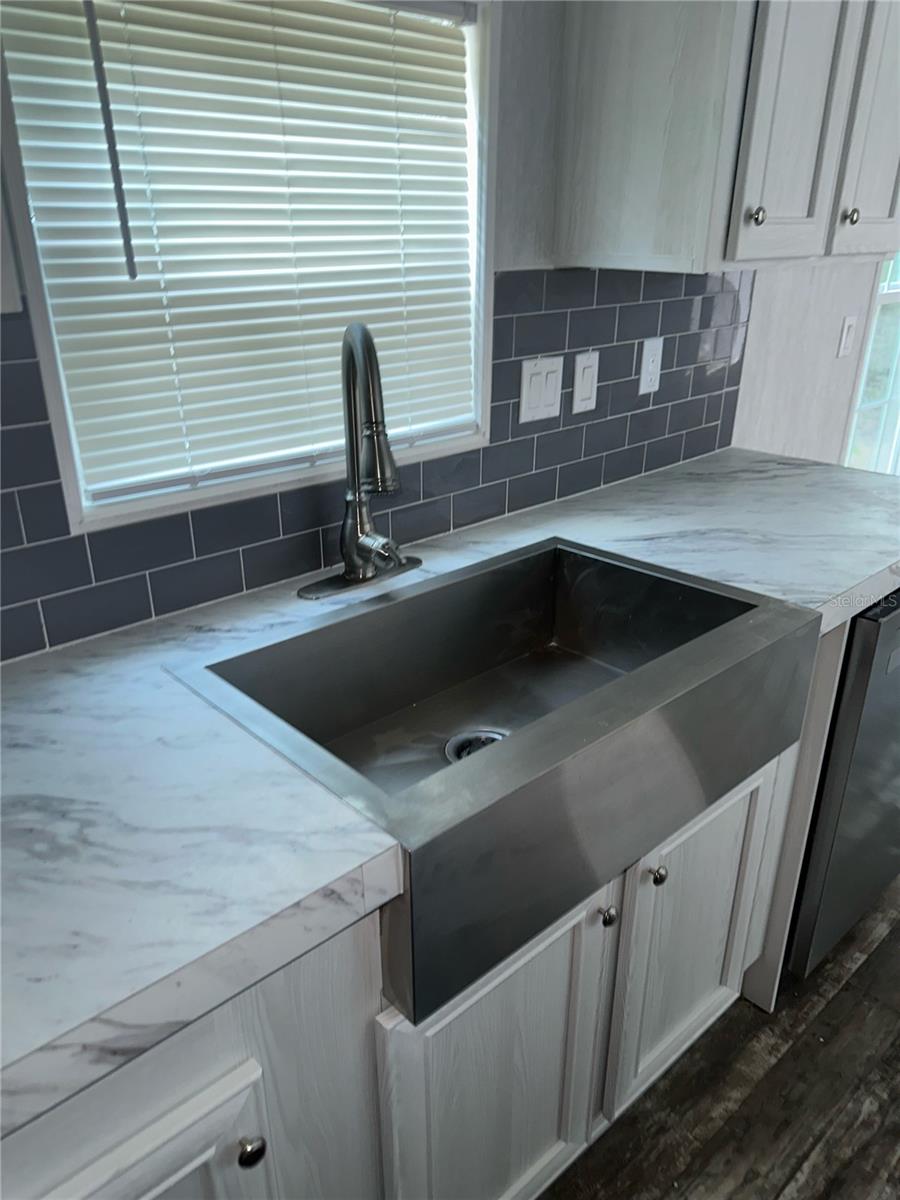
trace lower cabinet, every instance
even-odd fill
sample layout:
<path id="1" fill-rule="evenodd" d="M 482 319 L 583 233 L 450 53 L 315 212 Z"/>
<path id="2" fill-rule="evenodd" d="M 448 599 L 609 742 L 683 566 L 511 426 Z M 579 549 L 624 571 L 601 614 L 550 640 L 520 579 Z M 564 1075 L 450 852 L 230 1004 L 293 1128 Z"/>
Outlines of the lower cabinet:
<path id="1" fill-rule="evenodd" d="M 599 1000 L 610 995 L 618 938 L 621 879 L 601 890 L 584 906 L 550 929 L 508 964 L 496 970 L 426 1021 L 415 1027 L 393 1009 L 382 1014 L 378 1021 L 377 1044 L 381 1088 L 383 1153 L 387 1196 L 413 1200 L 469 1200 L 474 1198 L 535 1196 L 587 1142 L 591 1098 L 602 1086 L 597 1077 L 609 1015 Z"/>
<path id="2" fill-rule="evenodd" d="M 385 1188 L 387 1200 L 523 1200 L 534 1197 L 703 1032 L 739 994 L 777 764 L 777 759 L 716 803 L 680 831 L 507 962 L 417 1027 L 391 1008 L 379 1016 L 377 1030 Z"/>
<path id="3" fill-rule="evenodd" d="M 745 952 L 777 764 L 773 763 L 719 801 L 696 820 L 632 867 L 627 873 L 623 903 L 623 920 L 603 1112 L 612 1120 L 652 1082 L 740 995 Z"/>
<path id="4" fill-rule="evenodd" d="M 377 912 L 351 926 L 74 1097 L 3 1140 L 2 1192 L 17 1200 L 382 1200 L 374 1026 L 382 1004 L 378 918 Z"/>

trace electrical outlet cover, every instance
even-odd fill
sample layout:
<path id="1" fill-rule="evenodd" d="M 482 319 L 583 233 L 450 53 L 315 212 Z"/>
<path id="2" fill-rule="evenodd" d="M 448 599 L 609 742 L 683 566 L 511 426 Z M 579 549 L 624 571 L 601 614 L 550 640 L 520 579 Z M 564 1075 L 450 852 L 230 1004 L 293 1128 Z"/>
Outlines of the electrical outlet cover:
<path id="1" fill-rule="evenodd" d="M 654 392 L 659 388 L 663 341 L 662 337 L 646 338 L 643 343 L 642 352 L 639 388 L 639 394 L 645 394 Z"/>

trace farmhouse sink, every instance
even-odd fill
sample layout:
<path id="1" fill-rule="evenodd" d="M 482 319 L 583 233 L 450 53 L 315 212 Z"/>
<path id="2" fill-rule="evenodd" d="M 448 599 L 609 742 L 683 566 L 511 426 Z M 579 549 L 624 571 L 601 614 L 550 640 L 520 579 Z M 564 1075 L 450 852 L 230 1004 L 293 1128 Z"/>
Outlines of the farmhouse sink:
<path id="1" fill-rule="evenodd" d="M 406 852 L 406 889 L 382 914 L 385 991 L 412 1021 L 419 1021 L 799 738 L 818 630 L 818 615 L 755 595 L 698 581 L 555 539 L 331 613 L 317 627 L 285 641 L 180 674 L 192 687 L 395 836 Z"/>

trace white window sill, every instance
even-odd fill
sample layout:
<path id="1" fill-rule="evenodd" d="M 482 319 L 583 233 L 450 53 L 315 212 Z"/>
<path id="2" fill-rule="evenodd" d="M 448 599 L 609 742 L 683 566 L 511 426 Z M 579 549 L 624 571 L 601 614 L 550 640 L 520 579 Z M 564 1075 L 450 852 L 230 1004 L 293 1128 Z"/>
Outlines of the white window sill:
<path id="1" fill-rule="evenodd" d="M 218 481 L 187 490 L 171 491 L 86 506 L 78 493 L 73 495 L 63 482 L 70 525 L 73 534 L 95 531 L 145 520 L 341 479 L 346 477 L 345 461 L 342 453 L 335 461 L 304 467 L 279 468 Z M 394 448 L 397 465 L 427 461 L 460 453 L 487 445 L 489 440 L 488 428 L 459 435 L 441 437 L 406 448 Z"/>

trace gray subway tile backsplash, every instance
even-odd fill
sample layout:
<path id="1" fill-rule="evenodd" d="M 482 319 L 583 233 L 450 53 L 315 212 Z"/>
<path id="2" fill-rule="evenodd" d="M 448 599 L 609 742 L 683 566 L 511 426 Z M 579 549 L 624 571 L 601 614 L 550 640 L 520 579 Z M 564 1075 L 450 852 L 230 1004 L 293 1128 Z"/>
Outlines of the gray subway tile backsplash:
<path id="1" fill-rule="evenodd" d="M 0 612 L 0 649 L 3 659 L 9 659 L 36 652 L 46 648 L 46 643 L 40 609 L 37 601 L 3 608 Z"/>
<path id="2" fill-rule="evenodd" d="M 31 543 L 69 536 L 70 530 L 61 483 L 54 482 L 21 489 L 18 493 L 18 503 L 26 541 Z"/>
<path id="3" fill-rule="evenodd" d="M 248 590 L 276 582 L 280 580 L 319 569 L 322 565 L 321 542 L 318 530 L 310 530 L 305 532 L 284 537 L 246 547 L 241 550 L 243 561 L 245 585 Z"/>
<path id="4" fill-rule="evenodd" d="M 34 544 L 1 552 L 0 561 L 0 592 L 4 604 L 13 604 L 88 585 L 93 582 L 84 536 Z"/>
<path id="5" fill-rule="evenodd" d="M 620 342 L 632 341 L 657 336 L 659 332 L 660 306 L 658 302 L 623 305 L 619 307 L 616 340 Z"/>
<path id="6" fill-rule="evenodd" d="M 400 543 L 411 542 L 447 532 L 451 529 L 451 499 L 449 495 L 396 510 L 391 513 L 391 534 Z"/>
<path id="7" fill-rule="evenodd" d="M 661 300 L 681 297 L 684 293 L 683 277 L 677 274 L 665 272 L 645 272 L 643 278 L 642 299 L 647 300 Z"/>
<path id="8" fill-rule="evenodd" d="M 107 582 L 42 600 L 42 608 L 49 646 L 56 646 L 149 619 L 153 615 L 146 573 Z"/>
<path id="9" fill-rule="evenodd" d="M 0 445 L 0 482 L 3 488 L 25 487 L 33 484 L 59 480 L 59 470 L 51 430 L 49 423 L 42 424 L 5 427 Z"/>
<path id="10" fill-rule="evenodd" d="M 596 305 L 615 305 L 639 301 L 642 294 L 642 273 L 623 270 L 599 270 L 597 274 L 597 282 L 595 300 Z"/>
<path id="11" fill-rule="evenodd" d="M 452 498 L 452 519 L 454 528 L 462 527 L 502 515 L 506 512 L 507 496 L 507 484 L 503 481 L 455 493 Z"/>
<path id="12" fill-rule="evenodd" d="M 17 494 L 13 491 L 0 493 L 0 549 L 8 549 L 21 546 L 24 542 L 24 534 L 18 508 Z"/>
<path id="13" fill-rule="evenodd" d="M 196 510 L 191 514 L 196 554 L 201 556 L 272 539 L 280 535 L 279 503 L 276 495 L 269 495 Z"/>
<path id="14" fill-rule="evenodd" d="M 544 296 L 544 308 L 549 311 L 556 309 L 577 309 L 594 305 L 597 272 L 588 269 L 574 268 L 548 272 L 546 276 Z"/>
<path id="15" fill-rule="evenodd" d="M 48 415 L 37 361 L 21 361 L 17 362 L 4 362 L 0 371 L 0 422 L 4 426 L 30 424 L 47 421 Z"/>
<path id="16" fill-rule="evenodd" d="M 528 357 L 548 353 L 556 353 L 566 349 L 568 322 L 568 311 L 556 311 L 545 313 L 533 314 L 517 317 L 515 322 L 514 351 L 517 357 Z"/>
<path id="17" fill-rule="evenodd" d="M 401 467 L 401 493 L 372 499 L 377 526 L 404 544 L 663 467 L 731 444 L 752 289 L 752 273 L 694 275 L 577 269 L 507 273 L 496 276 L 489 446 Z M 297 487 L 249 500 L 240 500 L 71 537 L 28 317 L 23 312 L 2 317 L 2 654 L 11 658 L 264 585 L 338 562 L 344 487 L 343 480 Z M 541 354 L 565 355 L 561 415 L 540 422 L 520 424 L 518 406 L 523 358 Z M 572 413 L 574 354 L 586 348 L 600 351 L 596 408 L 586 413 Z M 652 396 L 637 393 L 642 339 L 659 331 L 664 337 L 660 387 Z"/>
<path id="18" fill-rule="evenodd" d="M 138 522 L 93 533 L 87 536 L 95 578 L 97 582 L 194 559 L 189 514 L 183 513 Z"/>
<path id="19" fill-rule="evenodd" d="M 608 306 L 607 307 L 576 309 L 570 313 L 568 333 L 568 349 L 593 348 L 610 344 L 616 341 L 616 323 L 618 308 Z"/>
<path id="20" fill-rule="evenodd" d="M 644 454 L 644 445 L 642 444 L 611 452 L 604 456 L 603 479 L 604 484 L 616 482 L 641 474 L 643 470 Z"/>
<path id="21" fill-rule="evenodd" d="M 243 577 L 240 550 L 232 550 L 227 552 L 151 571 L 149 576 L 154 612 L 161 615 L 235 594 L 243 590 Z"/>
<path id="22" fill-rule="evenodd" d="M 477 487 L 481 480 L 481 456 L 479 450 L 475 450 L 440 459 L 429 460 L 422 464 L 422 498 L 431 498 L 471 488 Z"/>

